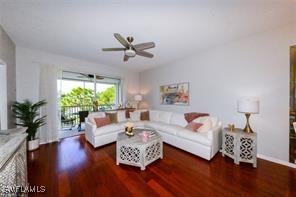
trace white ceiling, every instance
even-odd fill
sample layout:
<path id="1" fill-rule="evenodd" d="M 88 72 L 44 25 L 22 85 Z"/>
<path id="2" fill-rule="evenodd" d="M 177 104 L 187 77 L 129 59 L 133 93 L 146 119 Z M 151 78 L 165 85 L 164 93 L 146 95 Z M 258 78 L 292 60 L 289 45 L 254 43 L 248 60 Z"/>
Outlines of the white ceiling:
<path id="1" fill-rule="evenodd" d="M 1 0 L 2 4 L 0 8 L 1 20 L 2 25 L 17 45 L 86 60 L 93 62 L 117 67 L 130 68 L 139 71 L 165 64 L 187 57 L 191 54 L 247 36 L 296 21 L 296 0 L 198 0 L 194 1 L 184 0 L 164 0 L 160 2 L 156 0 L 103 0 L 97 1 L 91 0 Z M 153 41 L 156 43 L 156 48 L 149 50 L 156 56 L 152 59 L 138 56 L 126 62 L 122 62 L 123 52 L 101 52 L 102 47 L 121 47 L 112 35 L 115 31 L 125 36 L 132 35 L 135 39 L 134 43 Z"/>

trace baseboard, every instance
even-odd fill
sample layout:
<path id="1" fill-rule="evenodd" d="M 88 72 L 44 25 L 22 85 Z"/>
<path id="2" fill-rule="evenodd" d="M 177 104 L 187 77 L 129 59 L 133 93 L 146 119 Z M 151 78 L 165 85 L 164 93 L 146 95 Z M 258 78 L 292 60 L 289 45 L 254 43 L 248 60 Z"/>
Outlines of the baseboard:
<path id="1" fill-rule="evenodd" d="M 59 142 L 59 139 L 55 140 L 53 140 L 46 142 L 40 142 L 39 145 L 41 145 L 55 142 Z"/>
<path id="2" fill-rule="evenodd" d="M 261 154 L 257 154 L 257 156 L 258 158 L 273 162 L 279 164 L 287 166 L 292 168 L 296 168 L 296 164 L 295 164 L 285 161 L 272 157 Z"/>

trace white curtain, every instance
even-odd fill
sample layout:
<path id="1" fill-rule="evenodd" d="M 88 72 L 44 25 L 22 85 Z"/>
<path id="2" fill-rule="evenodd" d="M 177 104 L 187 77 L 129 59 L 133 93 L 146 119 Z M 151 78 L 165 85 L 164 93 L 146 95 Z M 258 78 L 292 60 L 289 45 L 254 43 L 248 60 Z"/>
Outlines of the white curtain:
<path id="1" fill-rule="evenodd" d="M 61 70 L 58 66 L 48 65 L 44 65 L 40 68 L 39 91 L 39 98 L 40 100 L 44 99 L 47 103 L 45 107 L 42 107 L 41 112 L 41 116 L 46 115 L 46 125 L 40 128 L 39 133 L 40 143 L 47 143 L 51 142 L 58 141 L 59 118 L 59 114 L 58 95 L 57 84 L 58 80 L 61 75 L 62 71 Z"/>

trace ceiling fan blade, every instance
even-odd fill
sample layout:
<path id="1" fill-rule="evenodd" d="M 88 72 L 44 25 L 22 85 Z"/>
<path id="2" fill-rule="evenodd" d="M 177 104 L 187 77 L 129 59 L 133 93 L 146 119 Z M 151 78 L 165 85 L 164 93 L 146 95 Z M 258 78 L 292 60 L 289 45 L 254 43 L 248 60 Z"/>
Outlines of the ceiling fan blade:
<path id="1" fill-rule="evenodd" d="M 125 62 L 128 61 L 129 57 L 130 56 L 124 55 L 123 61 Z"/>
<path id="2" fill-rule="evenodd" d="M 145 43 L 142 43 L 134 45 L 133 46 L 134 49 L 140 51 L 138 50 L 143 50 L 153 48 L 155 47 L 155 43 L 153 42 L 149 42 Z"/>
<path id="3" fill-rule="evenodd" d="M 124 48 L 102 48 L 102 51 L 123 51 L 126 49 Z"/>
<path id="4" fill-rule="evenodd" d="M 130 44 L 119 34 L 118 33 L 114 33 L 114 36 L 124 47 L 129 48 Z"/>
<path id="5" fill-rule="evenodd" d="M 136 51 L 136 54 L 142 56 L 146 57 L 151 58 L 154 56 L 153 54 L 145 51 Z"/>

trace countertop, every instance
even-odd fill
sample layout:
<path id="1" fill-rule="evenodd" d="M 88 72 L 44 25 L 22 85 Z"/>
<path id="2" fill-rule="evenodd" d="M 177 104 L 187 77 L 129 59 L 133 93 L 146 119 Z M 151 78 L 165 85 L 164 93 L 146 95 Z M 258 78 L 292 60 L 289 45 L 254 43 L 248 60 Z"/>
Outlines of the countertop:
<path id="1" fill-rule="evenodd" d="M 4 130 L 0 131 L 0 168 L 0 170 L 15 152 L 21 144 L 26 138 L 27 134 L 25 133 L 26 129 L 27 128 L 17 128 L 15 129 L 11 129 L 3 131 Z M 1 134 L 1 133 L 5 132 L 4 133 L 8 132 L 10 134 Z"/>

